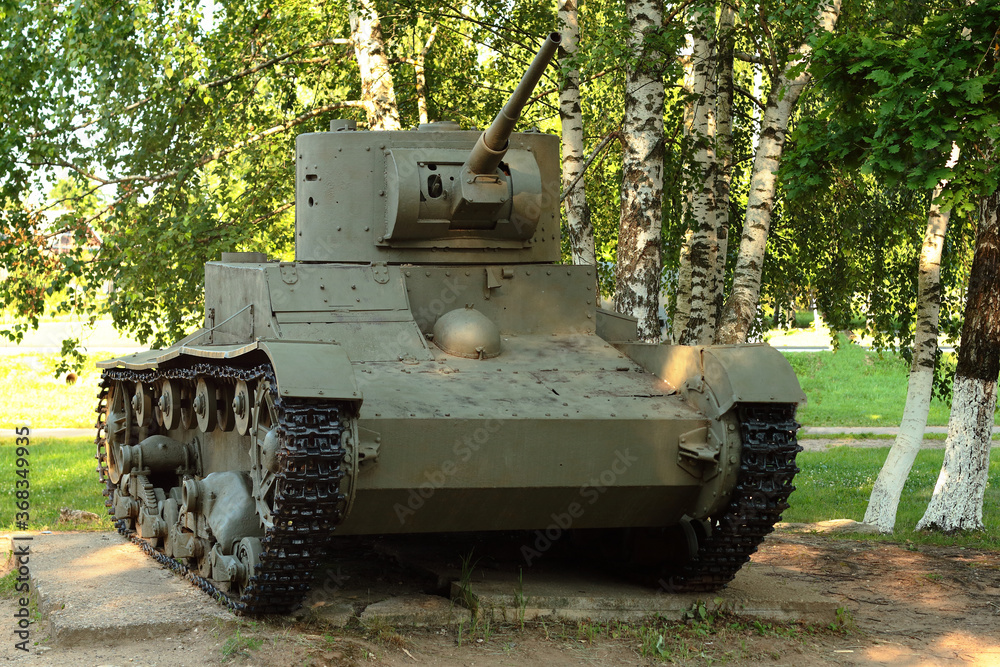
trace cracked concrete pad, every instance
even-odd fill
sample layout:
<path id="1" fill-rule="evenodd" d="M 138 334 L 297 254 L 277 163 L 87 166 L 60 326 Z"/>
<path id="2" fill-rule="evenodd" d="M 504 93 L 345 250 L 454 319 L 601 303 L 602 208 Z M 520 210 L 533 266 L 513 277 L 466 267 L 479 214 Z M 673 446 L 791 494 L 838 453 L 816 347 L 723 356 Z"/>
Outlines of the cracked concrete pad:
<path id="1" fill-rule="evenodd" d="M 331 602 L 323 602 L 314 606 L 311 608 L 302 610 L 304 618 L 312 618 L 325 624 L 331 627 L 344 628 L 356 615 L 354 606 L 351 602 L 339 601 L 335 600 Z"/>
<path id="2" fill-rule="evenodd" d="M 29 563 L 32 589 L 52 642 L 64 645 L 87 641 L 118 639 L 140 639 L 180 631 L 190 632 L 200 627 L 203 631 L 220 623 L 235 623 L 235 616 L 185 580 L 165 569 L 146 555 L 136 546 L 116 533 L 86 533 L 32 534 Z"/>
<path id="3" fill-rule="evenodd" d="M 515 622 L 539 619 L 611 621 L 635 621 L 655 614 L 671 619 L 680 619 L 700 601 L 708 611 L 725 610 L 747 617 L 784 622 L 800 622 L 825 625 L 835 621 L 838 603 L 800 584 L 788 580 L 778 568 L 754 565 L 743 569 L 729 586 L 715 593 L 687 594 L 671 594 L 607 578 L 553 573 L 530 577 L 525 575 L 520 583 L 515 576 L 497 573 L 469 583 L 465 597 L 483 614 L 499 621 Z M 453 582 L 452 597 L 457 600 L 464 596 L 459 582 Z"/>
<path id="4" fill-rule="evenodd" d="M 377 618 L 393 626 L 422 627 L 454 627 L 463 622 L 467 624 L 471 621 L 471 611 L 444 597 L 424 594 L 412 594 L 387 599 L 367 606 L 361 614 L 360 618 L 362 623 L 370 623 Z"/>

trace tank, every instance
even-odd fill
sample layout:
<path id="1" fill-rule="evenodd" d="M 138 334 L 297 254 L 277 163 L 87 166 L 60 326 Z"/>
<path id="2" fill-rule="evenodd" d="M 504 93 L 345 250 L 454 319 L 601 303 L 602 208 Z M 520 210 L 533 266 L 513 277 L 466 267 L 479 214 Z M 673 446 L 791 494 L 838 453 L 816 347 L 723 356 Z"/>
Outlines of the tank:
<path id="1" fill-rule="evenodd" d="M 103 361 L 97 439 L 98 472 L 117 528 L 151 555 L 243 614 L 285 613 L 301 603 L 333 535 L 381 535 L 479 531 L 529 531 L 521 553 L 529 564 L 547 548 L 542 539 L 564 538 L 666 591 L 711 591 L 729 582 L 785 510 L 796 471 L 795 408 L 805 397 L 784 357 L 766 345 L 686 347 L 639 342 L 635 319 L 598 308 L 595 267 L 560 264 L 560 138 L 536 132 L 511 131 L 560 40 L 552 33 L 491 127 L 480 134 L 443 121 L 406 131 L 357 131 L 352 121 L 331 122 L 331 131 L 299 135 L 296 145 L 295 261 L 273 261 L 259 253 L 233 252 L 205 265 L 205 326 L 172 346 Z"/>

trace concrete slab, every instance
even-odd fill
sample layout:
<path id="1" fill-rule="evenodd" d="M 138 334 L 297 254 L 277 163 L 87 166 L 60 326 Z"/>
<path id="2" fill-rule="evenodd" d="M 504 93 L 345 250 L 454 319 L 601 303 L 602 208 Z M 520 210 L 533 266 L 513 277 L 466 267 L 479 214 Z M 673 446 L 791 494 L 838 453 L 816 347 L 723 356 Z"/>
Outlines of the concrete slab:
<path id="1" fill-rule="evenodd" d="M 589 619 L 593 621 L 636 621 L 652 615 L 678 620 L 701 601 L 708 611 L 724 610 L 746 617 L 785 622 L 798 622 L 826 625 L 836 620 L 837 602 L 786 578 L 781 569 L 753 564 L 742 570 L 728 587 L 716 593 L 692 594 L 670 594 L 598 575 L 563 574 L 551 572 L 538 576 L 525 573 L 520 583 L 515 575 L 493 572 L 468 583 L 466 593 L 458 582 L 452 583 L 452 597 L 456 600 L 465 599 L 481 613 L 495 621 L 512 622 L 549 619 L 571 621 Z"/>
<path id="2" fill-rule="evenodd" d="M 176 632 L 212 628 L 219 624 L 235 623 L 235 616 L 178 576 L 160 566 L 137 547 L 116 533 L 79 533 L 31 534 L 29 567 L 32 587 L 51 642 L 64 645 L 88 641 L 119 639 L 141 639 Z M 18 545 L 27 543 L 18 539 Z"/>
<path id="3" fill-rule="evenodd" d="M 310 609 L 304 607 L 292 613 L 294 617 L 297 614 L 301 614 L 303 618 L 309 618 L 311 613 L 313 619 L 324 625 L 331 627 L 344 628 L 356 615 L 354 606 L 351 602 L 337 601 L 335 600 L 328 603 L 324 602 L 319 603 Z"/>
<path id="4" fill-rule="evenodd" d="M 387 599 L 367 606 L 361 614 L 360 619 L 363 624 L 369 624 L 379 619 L 393 626 L 422 627 L 432 627 L 437 628 L 456 627 L 461 623 L 467 625 L 471 624 L 472 616 L 471 611 L 444 597 L 424 594 L 411 594 Z"/>

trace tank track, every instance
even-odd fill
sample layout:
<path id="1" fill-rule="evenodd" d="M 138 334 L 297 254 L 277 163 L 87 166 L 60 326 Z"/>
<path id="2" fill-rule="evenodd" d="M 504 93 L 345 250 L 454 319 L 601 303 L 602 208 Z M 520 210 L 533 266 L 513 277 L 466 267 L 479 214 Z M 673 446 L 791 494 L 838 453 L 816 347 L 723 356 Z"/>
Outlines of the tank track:
<path id="1" fill-rule="evenodd" d="M 794 420 L 795 405 L 779 404 L 741 404 L 737 406 L 741 431 L 742 449 L 740 469 L 732 497 L 724 513 L 713 522 L 711 534 L 699 541 L 697 557 L 672 573 L 663 573 L 658 583 L 661 589 L 669 593 L 712 592 L 720 589 L 732 580 L 780 519 L 782 512 L 790 507 L 787 500 L 795 488 L 791 481 L 799 470 L 795 464 L 795 456 L 803 448 L 797 444 L 796 432 L 800 425 Z"/>
<path id="2" fill-rule="evenodd" d="M 299 606 L 309 590 L 332 531 L 344 518 L 346 499 L 340 491 L 345 453 L 341 437 L 345 429 L 342 420 L 349 415 L 348 405 L 340 402 L 309 399 L 283 399 L 278 395 L 272 367 L 264 365 L 249 369 L 201 363 L 190 367 L 144 371 L 110 369 L 104 370 L 97 408 L 97 452 L 99 480 L 105 484 L 106 507 L 112 508 L 117 487 L 107 474 L 105 413 L 108 394 L 113 381 L 123 381 L 152 383 L 159 379 L 194 379 L 199 375 L 207 375 L 219 380 L 269 381 L 275 406 L 280 416 L 278 426 L 281 468 L 278 474 L 280 489 L 275 498 L 273 526 L 265 531 L 259 563 L 239 599 L 231 596 L 181 562 L 168 556 L 137 535 L 125 519 L 116 522 L 117 530 L 162 565 L 182 575 L 235 613 L 253 615 L 288 612 Z"/>

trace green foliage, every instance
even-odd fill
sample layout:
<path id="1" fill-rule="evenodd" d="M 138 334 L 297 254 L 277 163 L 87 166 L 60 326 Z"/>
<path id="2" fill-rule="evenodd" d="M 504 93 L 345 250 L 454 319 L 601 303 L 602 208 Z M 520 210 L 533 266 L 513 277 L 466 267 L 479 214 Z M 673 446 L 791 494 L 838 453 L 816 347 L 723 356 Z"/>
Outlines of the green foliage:
<path id="1" fill-rule="evenodd" d="M 252 656 L 250 652 L 260 649 L 264 642 L 261 638 L 252 636 L 245 634 L 240 626 L 237 626 L 233 634 L 227 638 L 222 647 L 222 660 L 227 661 L 242 656 L 248 658 Z"/>
<path id="2" fill-rule="evenodd" d="M 908 358 L 914 323 L 917 265 L 931 192 L 942 178 L 950 181 L 938 204 L 952 211 L 941 268 L 942 302 L 940 329 L 954 339 L 959 335 L 979 199 L 997 188 L 998 177 L 993 146 L 1000 133 L 1000 75 L 996 55 L 996 0 L 973 3 L 947 1 L 903 4 L 862 0 L 845 4 L 837 32 L 818 41 L 811 63 L 817 86 L 803 102 L 803 113 L 795 129 L 781 174 L 794 227 L 789 234 L 778 224 L 780 266 L 767 277 L 768 284 L 805 285 L 814 290 L 820 308 L 834 328 L 843 328 L 852 314 L 861 310 L 867 317 L 866 329 L 880 348 L 902 343 L 901 353 Z M 937 394 L 948 394 L 948 368 L 937 365 Z M 954 168 L 945 167 L 954 143 L 962 155 Z"/>

